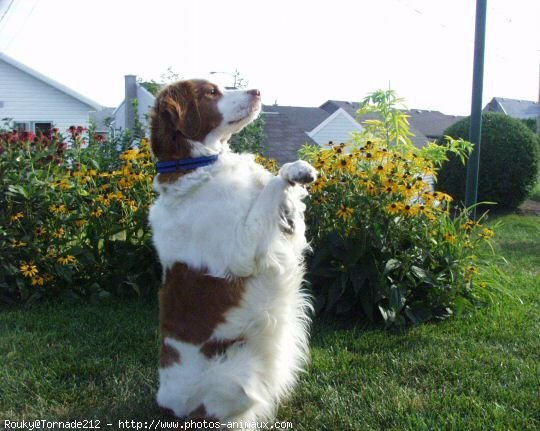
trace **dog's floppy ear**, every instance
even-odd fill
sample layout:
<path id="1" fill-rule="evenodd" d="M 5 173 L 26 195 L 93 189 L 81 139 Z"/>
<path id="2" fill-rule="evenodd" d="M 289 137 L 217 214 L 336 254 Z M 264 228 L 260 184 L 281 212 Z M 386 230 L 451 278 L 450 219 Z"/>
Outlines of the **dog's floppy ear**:
<path id="1" fill-rule="evenodd" d="M 195 138 L 199 133 L 201 129 L 201 120 L 195 88 L 187 82 L 181 82 L 167 88 L 162 95 L 160 103 L 160 109 L 168 118 L 175 130 L 180 132 L 187 138 Z"/>

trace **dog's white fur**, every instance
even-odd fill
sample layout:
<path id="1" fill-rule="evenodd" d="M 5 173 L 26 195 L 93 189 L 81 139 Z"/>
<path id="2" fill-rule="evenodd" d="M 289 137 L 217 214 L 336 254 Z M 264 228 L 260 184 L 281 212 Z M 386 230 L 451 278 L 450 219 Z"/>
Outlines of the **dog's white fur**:
<path id="1" fill-rule="evenodd" d="M 301 200 L 308 194 L 298 183 L 306 182 L 306 178 L 316 179 L 316 171 L 308 163 L 301 161 L 285 164 L 276 177 L 256 163 L 252 155 L 236 154 L 229 151 L 227 141 L 229 137 L 255 118 L 259 114 L 260 104 L 254 107 L 245 91 L 225 92 L 218 105 L 224 121 L 202 142 L 191 142 L 194 156 L 220 154 L 216 163 L 183 176 L 175 183 L 154 183 L 159 196 L 149 212 L 154 244 L 165 271 L 179 261 L 187 264 L 190 269 L 203 271 L 215 277 L 240 277 L 246 279 L 246 290 L 239 305 L 226 314 L 226 322 L 217 326 L 210 340 L 223 340 L 241 337 L 245 342 L 230 347 L 224 355 L 208 359 L 200 351 L 198 346 L 166 337 L 163 342 L 180 352 L 182 362 L 160 369 L 160 386 L 157 396 L 158 405 L 172 410 L 176 416 L 184 417 L 203 403 L 208 414 L 221 420 L 253 420 L 272 417 L 280 401 L 289 393 L 308 358 L 308 332 L 310 301 L 301 288 L 304 273 L 303 254 L 307 247 L 303 217 L 305 206 Z M 291 234 L 284 229 L 284 211 L 295 224 Z"/>

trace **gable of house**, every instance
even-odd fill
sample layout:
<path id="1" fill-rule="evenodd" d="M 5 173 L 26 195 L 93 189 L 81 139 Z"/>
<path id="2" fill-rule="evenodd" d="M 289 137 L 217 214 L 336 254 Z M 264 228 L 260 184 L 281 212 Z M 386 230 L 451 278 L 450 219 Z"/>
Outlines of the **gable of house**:
<path id="1" fill-rule="evenodd" d="M 308 136 L 319 145 L 322 146 L 331 142 L 335 143 L 347 142 L 351 140 L 351 132 L 359 132 L 363 129 L 360 124 L 356 121 L 342 108 L 338 108 L 329 116 L 315 128 L 307 133 Z"/>
<path id="2" fill-rule="evenodd" d="M 63 132 L 73 125 L 88 126 L 89 112 L 101 109 L 99 104 L 58 83 L 9 57 L 4 54 L 0 53 L 0 119 L 11 119 L 11 125 L 21 129 L 34 131 L 48 124 L 59 129 Z"/>

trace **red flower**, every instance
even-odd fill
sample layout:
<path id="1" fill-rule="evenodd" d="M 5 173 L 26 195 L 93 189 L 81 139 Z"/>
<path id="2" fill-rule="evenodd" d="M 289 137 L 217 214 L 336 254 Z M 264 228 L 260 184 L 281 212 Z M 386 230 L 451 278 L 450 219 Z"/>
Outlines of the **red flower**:
<path id="1" fill-rule="evenodd" d="M 36 135 L 32 132 L 24 131 L 21 136 L 21 140 L 26 141 L 34 141 L 34 140 L 36 137 Z"/>

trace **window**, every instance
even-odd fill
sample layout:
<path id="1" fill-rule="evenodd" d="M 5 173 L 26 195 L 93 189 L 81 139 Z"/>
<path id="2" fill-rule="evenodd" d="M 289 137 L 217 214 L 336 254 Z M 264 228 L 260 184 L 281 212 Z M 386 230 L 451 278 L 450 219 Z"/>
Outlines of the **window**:
<path id="1" fill-rule="evenodd" d="M 37 135 L 40 132 L 44 134 L 44 135 L 48 135 L 50 132 L 52 128 L 52 123 L 48 122 L 38 122 L 34 123 L 34 131 Z"/>
<path id="2" fill-rule="evenodd" d="M 52 122 L 13 122 L 13 129 L 20 133 L 25 132 L 33 132 L 37 134 L 40 132 L 46 135 L 51 131 L 52 127 Z"/>
<path id="3" fill-rule="evenodd" d="M 30 125 L 29 123 L 19 122 L 14 122 L 13 125 L 13 129 L 20 133 L 30 130 Z"/>

